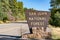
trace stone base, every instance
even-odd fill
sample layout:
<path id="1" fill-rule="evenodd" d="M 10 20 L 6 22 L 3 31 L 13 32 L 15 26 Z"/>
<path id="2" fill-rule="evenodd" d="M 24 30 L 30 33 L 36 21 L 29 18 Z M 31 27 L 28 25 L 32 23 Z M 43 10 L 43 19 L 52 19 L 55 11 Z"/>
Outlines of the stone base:
<path id="1" fill-rule="evenodd" d="M 38 27 L 39 28 L 34 27 L 33 29 L 32 27 L 32 32 L 34 33 L 30 34 L 24 34 L 23 33 L 22 38 L 28 38 L 39 39 L 46 39 L 51 38 L 51 33 L 49 32 L 44 31 L 43 27 L 42 29 Z"/>

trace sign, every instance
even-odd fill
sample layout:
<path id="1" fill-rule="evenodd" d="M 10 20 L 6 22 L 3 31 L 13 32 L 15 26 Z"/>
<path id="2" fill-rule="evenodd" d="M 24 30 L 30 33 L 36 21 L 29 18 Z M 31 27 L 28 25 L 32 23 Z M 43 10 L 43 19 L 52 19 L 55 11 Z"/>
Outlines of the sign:
<path id="1" fill-rule="evenodd" d="M 29 26 L 29 28 L 36 27 L 45 27 L 45 29 L 48 25 L 49 17 L 50 17 L 50 13 L 46 11 L 42 11 L 30 10 L 26 10 L 26 16 L 27 22 Z"/>

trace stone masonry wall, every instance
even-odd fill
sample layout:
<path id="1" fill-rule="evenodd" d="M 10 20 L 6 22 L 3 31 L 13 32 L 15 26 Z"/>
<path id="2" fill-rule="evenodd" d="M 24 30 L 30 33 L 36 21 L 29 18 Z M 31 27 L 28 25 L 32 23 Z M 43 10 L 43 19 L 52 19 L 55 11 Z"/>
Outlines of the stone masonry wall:
<path id="1" fill-rule="evenodd" d="M 38 28 L 34 27 L 32 28 L 32 31 L 33 33 L 32 34 L 24 34 L 22 35 L 22 38 L 33 38 L 33 39 L 48 39 L 48 38 L 51 38 L 51 32 L 48 31 L 48 29 L 45 32 L 43 28 L 42 29 L 38 27 Z M 47 32 L 48 31 L 48 32 Z"/>

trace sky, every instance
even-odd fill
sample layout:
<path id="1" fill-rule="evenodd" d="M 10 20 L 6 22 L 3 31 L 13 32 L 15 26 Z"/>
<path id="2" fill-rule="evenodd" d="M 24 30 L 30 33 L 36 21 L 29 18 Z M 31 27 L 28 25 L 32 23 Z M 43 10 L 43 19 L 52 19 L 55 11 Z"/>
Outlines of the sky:
<path id="1" fill-rule="evenodd" d="M 28 8 L 32 8 L 36 10 L 48 11 L 49 11 L 50 7 L 50 0 L 16 0 L 18 1 L 22 1 L 23 2 L 23 6 Z"/>

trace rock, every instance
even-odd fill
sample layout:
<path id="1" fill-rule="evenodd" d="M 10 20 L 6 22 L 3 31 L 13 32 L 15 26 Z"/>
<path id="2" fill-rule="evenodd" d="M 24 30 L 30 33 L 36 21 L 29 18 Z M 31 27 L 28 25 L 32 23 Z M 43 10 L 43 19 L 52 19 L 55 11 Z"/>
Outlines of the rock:
<path id="1" fill-rule="evenodd" d="M 33 26 L 32 31 L 34 33 L 30 34 L 26 34 L 22 35 L 22 38 L 30 38 L 41 39 L 50 38 L 51 36 L 50 32 L 43 31 L 45 30 L 42 28 L 36 27 L 38 28 L 34 27 Z"/>

